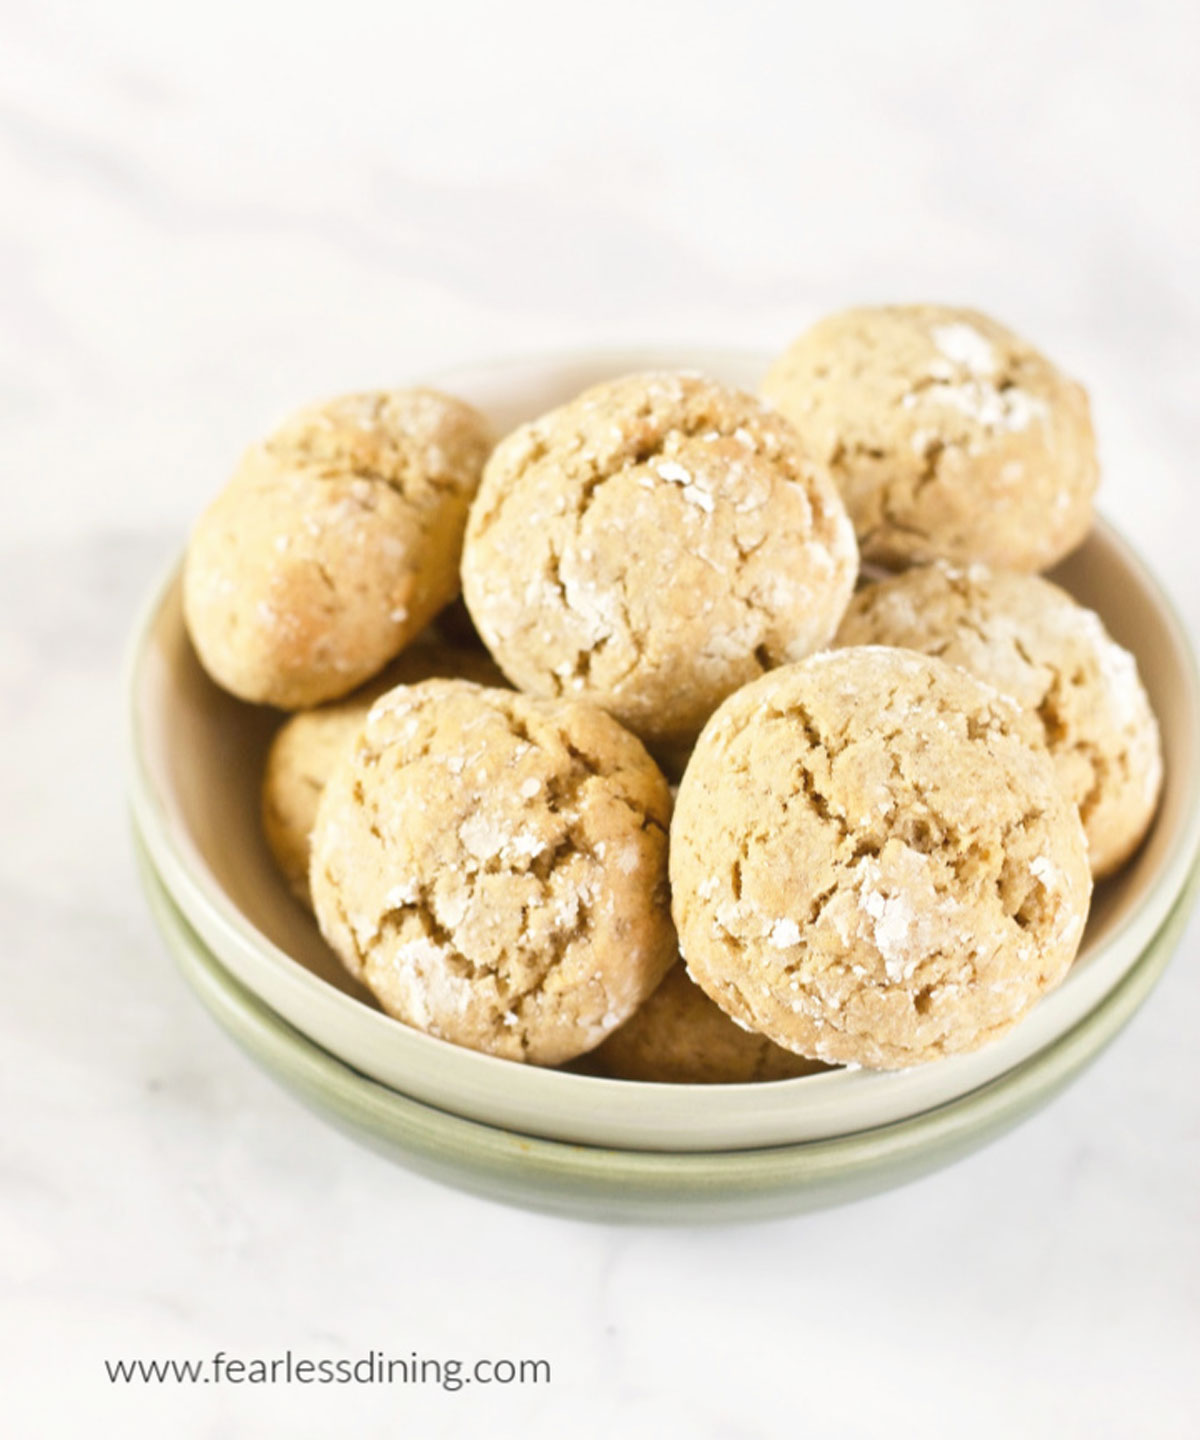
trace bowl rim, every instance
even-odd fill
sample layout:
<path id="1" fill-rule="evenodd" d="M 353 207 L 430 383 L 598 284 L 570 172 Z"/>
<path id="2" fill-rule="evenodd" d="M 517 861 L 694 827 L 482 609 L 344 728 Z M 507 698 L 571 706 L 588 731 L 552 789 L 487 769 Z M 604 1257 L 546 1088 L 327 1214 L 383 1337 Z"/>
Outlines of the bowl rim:
<path id="1" fill-rule="evenodd" d="M 310 1001 L 333 1006 L 347 1015 L 374 1014 L 391 1024 L 400 1025 L 325 982 L 257 929 L 206 874 L 194 874 L 146 764 L 139 709 L 139 678 L 153 640 L 155 623 L 181 571 L 180 559 L 170 562 L 143 605 L 125 655 L 122 684 L 126 702 L 126 763 L 129 794 L 136 823 L 163 883 L 190 921 L 199 924 L 209 944 L 215 939 L 273 965 L 273 979 L 300 1003 Z M 1122 917 L 1104 942 L 1104 953 L 1135 940 L 1130 962 L 1161 923 L 1185 883 L 1200 845 L 1200 765 L 1190 775 L 1190 791 L 1183 803 L 1184 822 L 1141 900 Z M 534 352 L 460 367 L 429 383 L 447 383 L 455 375 L 502 377 L 513 368 L 592 365 L 665 366 L 677 355 L 692 367 L 737 363 L 748 367 L 766 358 L 750 348 L 664 346 Z M 1173 602 L 1147 566 L 1114 527 L 1097 514 L 1094 530 L 1136 576 L 1153 603 L 1184 663 L 1177 681 L 1185 687 L 1187 712 L 1200 717 L 1200 675 L 1187 630 Z M 538 1071 L 536 1083 L 557 1086 L 563 1096 L 592 1097 L 602 1109 L 605 1096 L 678 1094 L 682 1087 L 655 1082 L 617 1080 L 562 1071 Z M 515 1069 L 509 1061 L 451 1046 L 458 1062 L 473 1065 L 500 1085 Z M 772 1088 L 804 1086 L 807 1094 L 860 1077 L 845 1068 L 770 1084 Z M 448 1043 L 402 1026 L 407 1043 L 444 1050 Z M 705 1093 L 761 1093 L 762 1085 L 704 1085 Z"/>
<path id="2" fill-rule="evenodd" d="M 906 1119 L 840 1136 L 751 1149 L 659 1151 L 579 1144 L 529 1135 L 463 1117 L 416 1099 L 355 1070 L 283 1019 L 228 971 L 188 923 L 135 839 L 137 862 L 152 915 L 185 980 L 216 1022 L 257 1065 L 315 1113 L 418 1172 L 502 1202 L 555 1213 L 638 1220 L 725 1219 L 740 1200 L 748 1219 L 812 1209 L 888 1189 L 960 1159 L 1009 1130 L 1064 1089 L 1116 1038 L 1156 986 L 1178 945 L 1200 892 L 1200 861 L 1194 866 L 1168 915 L 1136 962 L 1090 1011 L 1048 1045 L 978 1089 Z"/>

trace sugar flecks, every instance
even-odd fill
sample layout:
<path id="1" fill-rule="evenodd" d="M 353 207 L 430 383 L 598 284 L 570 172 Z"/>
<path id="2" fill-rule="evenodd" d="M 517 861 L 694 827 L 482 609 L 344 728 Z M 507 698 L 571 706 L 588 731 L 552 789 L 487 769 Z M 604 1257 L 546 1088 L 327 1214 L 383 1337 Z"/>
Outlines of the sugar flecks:
<path id="1" fill-rule="evenodd" d="M 989 431 L 1019 432 L 1026 430 L 1035 421 L 1045 421 L 1049 412 L 1045 401 L 1016 387 L 1000 389 L 988 380 L 970 379 L 958 384 L 938 382 L 918 391 L 910 391 L 902 397 L 901 404 L 908 409 L 931 403 L 957 410 Z"/>
<path id="2" fill-rule="evenodd" d="M 798 944 L 801 938 L 801 929 L 795 920 L 788 918 L 780 918 L 775 921 L 769 930 L 768 939 L 772 947 L 780 950 L 789 948 Z"/>
<path id="3" fill-rule="evenodd" d="M 963 322 L 933 326 L 932 333 L 934 344 L 943 356 L 966 369 L 975 376 L 990 376 L 996 372 L 996 359 L 991 343 L 972 326 Z"/>
<path id="4" fill-rule="evenodd" d="M 384 896 L 384 906 L 390 910 L 399 909 L 415 903 L 419 897 L 420 889 L 415 880 L 409 879 L 390 888 Z"/>
<path id="5" fill-rule="evenodd" d="M 877 890 L 866 890 L 861 897 L 862 910 L 872 919 L 874 944 L 884 962 L 887 978 L 895 983 L 905 979 L 915 965 L 915 959 L 908 944 L 913 922 L 913 911 L 908 898 L 903 895 L 888 896 Z"/>
<path id="6" fill-rule="evenodd" d="M 1046 889 L 1051 889 L 1056 885 L 1059 879 L 1057 869 L 1047 857 L 1038 855 L 1030 864 L 1030 874 Z"/>
<path id="7" fill-rule="evenodd" d="M 693 475 L 679 462 L 668 460 L 661 460 L 655 467 L 656 472 L 661 480 L 681 486 L 682 499 L 707 513 L 713 512 L 715 502 L 712 495 L 698 483 Z"/>

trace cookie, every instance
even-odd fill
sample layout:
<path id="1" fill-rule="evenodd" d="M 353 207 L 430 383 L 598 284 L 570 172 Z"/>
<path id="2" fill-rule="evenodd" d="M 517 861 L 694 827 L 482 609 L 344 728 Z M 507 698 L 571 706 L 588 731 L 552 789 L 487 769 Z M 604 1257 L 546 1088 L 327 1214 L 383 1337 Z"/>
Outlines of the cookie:
<path id="1" fill-rule="evenodd" d="M 419 640 L 388 666 L 383 673 L 345 699 L 291 715 L 276 732 L 268 753 L 262 786 L 261 813 L 264 834 L 275 861 L 297 900 L 312 909 L 308 877 L 311 835 L 320 796 L 335 765 L 363 725 L 373 701 L 396 685 L 417 683 L 432 677 L 460 677 L 483 684 L 504 686 L 503 678 L 489 659 L 481 653 Z"/>
<path id="2" fill-rule="evenodd" d="M 1087 394 L 1036 350 L 992 319 L 976 311 L 943 306 L 919 305 L 853 309 L 830 316 L 802 335 L 771 368 L 762 390 L 794 425 L 808 448 L 831 468 L 854 523 L 864 560 L 892 569 L 941 558 L 1035 571 L 1048 568 L 1082 541 L 1090 526 L 1098 469 Z"/>
<path id="3" fill-rule="evenodd" d="M 216 682 L 242 699 L 294 709 L 344 696 L 378 672 L 456 595 L 463 530 L 490 443 L 483 418 L 461 401 L 425 389 L 350 395 L 302 410 L 243 456 L 236 474 L 198 522 L 189 545 L 183 577 L 186 624 L 202 664 Z"/>
<path id="4" fill-rule="evenodd" d="M 787 423 L 751 396 L 693 374 L 652 373 L 604 383 L 507 437 L 490 458 L 469 521 L 463 560 L 464 598 L 482 637 L 509 679 L 522 690 L 544 696 L 575 696 L 599 705 L 652 745 L 677 751 L 693 740 L 707 717 L 725 696 L 771 667 L 800 658 L 829 641 L 849 598 L 858 566 L 852 530 L 829 475 L 806 457 Z"/>
<path id="5" fill-rule="evenodd" d="M 371 988 L 385 1011 L 430 1034 L 498 1056 L 543 1065 L 556 1065 L 593 1048 L 651 993 L 677 954 L 667 893 L 667 834 L 671 800 L 665 780 L 639 742 L 606 713 L 577 702 L 538 699 L 457 680 L 434 680 L 392 690 L 372 707 L 362 733 L 332 774 L 321 799 L 313 839 L 311 882 L 319 928 L 353 975 Z"/>
<path id="6" fill-rule="evenodd" d="M 1134 852 L 1153 819 L 1163 781 L 1159 729 L 1132 655 L 1111 639 L 1098 616 L 1042 577 L 973 566 L 966 570 L 943 565 L 916 568 L 862 590 L 853 599 L 837 636 L 837 645 L 895 645 L 942 657 L 1010 695 L 1037 718 L 1065 793 L 1080 807 L 1094 878 L 1112 873 Z"/>
<path id="7" fill-rule="evenodd" d="M 674 964 L 655 991 L 626 1023 L 617 1030 L 590 1055 L 590 1072 L 610 1078 L 659 1083 L 702 1084 L 740 1084 L 793 1078 L 821 1071 L 826 1067 L 780 1047 L 764 1036 L 741 1028 L 689 978 L 683 963 Z"/>
<path id="8" fill-rule="evenodd" d="M 1067 972 L 1082 938 L 1092 885 L 1078 809 L 1060 791 L 1052 763 L 1030 718 L 1009 698 L 943 661 L 884 646 L 830 651 L 763 677 L 727 700 L 704 729 L 681 785 L 671 832 L 670 874 L 681 950 L 693 977 L 727 1013 L 797 1053 L 830 1062 L 896 1069 L 976 1048 L 1009 1030 Z"/>

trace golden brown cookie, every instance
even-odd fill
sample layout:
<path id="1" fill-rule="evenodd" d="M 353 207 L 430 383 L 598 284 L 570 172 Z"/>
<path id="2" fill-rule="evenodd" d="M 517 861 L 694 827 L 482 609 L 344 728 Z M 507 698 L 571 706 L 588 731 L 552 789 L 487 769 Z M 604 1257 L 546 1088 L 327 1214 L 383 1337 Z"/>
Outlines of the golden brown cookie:
<path id="1" fill-rule="evenodd" d="M 279 727 L 269 748 L 262 787 L 261 812 L 265 836 L 274 858 L 296 898 L 308 908 L 312 908 L 308 876 L 311 834 L 321 793 L 335 765 L 363 725 L 373 701 L 396 685 L 412 684 L 434 677 L 467 678 L 477 683 L 504 687 L 504 678 L 485 654 L 420 639 L 392 662 L 383 673 L 344 700 L 294 714 Z"/>
<path id="2" fill-rule="evenodd" d="M 1090 528 L 1098 471 L 1087 393 L 1023 340 L 978 311 L 931 305 L 856 308 L 827 317 L 801 336 L 770 369 L 763 392 L 795 426 L 807 447 L 832 470 L 854 523 L 864 561 L 894 569 L 939 558 L 965 563 L 976 560 L 1027 571 L 1045 570 L 1078 544 Z"/>
<path id="3" fill-rule="evenodd" d="M 310 878 L 320 929 L 355 977 L 366 983 L 389 1013 L 440 1038 L 506 1058 L 553 1066 L 593 1048 L 651 993 L 677 954 L 665 876 L 670 797 L 665 780 L 638 741 L 606 713 L 578 702 L 542 700 L 452 679 L 393 689 L 371 708 L 364 730 L 332 775 L 319 805 Z"/>
<path id="4" fill-rule="evenodd" d="M 576 696 L 602 706 L 650 744 L 684 748 L 722 698 L 767 668 L 799 658 L 829 641 L 848 600 L 858 565 L 852 530 L 829 476 L 806 457 L 787 423 L 751 396 L 693 374 L 652 373 L 605 383 L 507 437 L 492 455 L 471 513 L 463 559 L 464 597 L 482 637 L 511 681 L 531 694 Z"/>
<path id="5" fill-rule="evenodd" d="M 204 667 L 218 684 L 244 699 L 293 709 L 344 696 L 375 674 L 412 639 L 459 590 L 458 566 L 466 515 L 490 445 L 484 421 L 469 405 L 429 390 L 404 390 L 350 395 L 302 410 L 244 456 L 233 478 L 200 519 L 190 540 L 184 575 L 184 608 L 189 632 Z"/>
<path id="6" fill-rule="evenodd" d="M 857 593 L 837 636 L 837 645 L 896 645 L 942 657 L 1010 695 L 1037 717 L 1065 793 L 1080 807 L 1094 877 L 1110 874 L 1132 854 L 1152 822 L 1161 786 L 1162 764 L 1159 730 L 1132 655 L 1111 639 L 1098 616 L 1040 577 L 973 566 L 966 570 L 943 565 L 915 568 Z"/>
<path id="7" fill-rule="evenodd" d="M 1065 975 L 1079 947 L 1092 885 L 1078 810 L 1059 790 L 1052 763 L 1029 717 L 1010 699 L 943 661 L 894 648 L 866 647 L 828 652 L 764 676 L 726 701 L 704 730 L 681 785 L 671 831 L 670 875 L 680 946 L 693 978 L 731 1015 L 798 1053 L 829 1062 L 895 1069 L 976 1048 L 1009 1029 Z"/>
<path id="8" fill-rule="evenodd" d="M 682 962 L 675 964 L 654 992 L 631 1017 L 590 1055 L 590 1072 L 613 1078 L 644 1082 L 693 1084 L 736 1084 L 787 1079 L 818 1072 L 826 1068 L 777 1045 L 762 1035 L 744 1029 L 715 1004 L 690 978 Z"/>

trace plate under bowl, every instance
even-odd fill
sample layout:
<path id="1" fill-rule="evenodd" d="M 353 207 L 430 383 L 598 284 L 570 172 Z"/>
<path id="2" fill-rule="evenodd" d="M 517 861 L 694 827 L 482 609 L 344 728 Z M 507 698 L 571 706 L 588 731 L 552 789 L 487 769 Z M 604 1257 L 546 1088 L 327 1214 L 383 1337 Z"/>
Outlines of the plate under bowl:
<path id="1" fill-rule="evenodd" d="M 581 1146 L 542 1139 L 460 1118 L 391 1090 L 336 1059 L 276 1015 L 222 967 L 174 905 L 142 852 L 142 879 L 153 915 L 186 980 L 221 1026 L 256 1063 L 305 1104 L 355 1138 L 421 1174 L 503 1203 L 592 1220 L 670 1223 L 758 1219 L 819 1209 L 890 1189 L 951 1163 L 998 1137 L 1055 1097 L 1117 1035 L 1158 981 L 1181 935 L 1200 886 L 1199 868 L 1142 954 L 1097 1006 L 1040 1053 L 975 1091 L 919 1116 L 850 1135 L 773 1148 L 687 1154 Z"/>
<path id="2" fill-rule="evenodd" d="M 843 1135 L 914 1116 L 988 1084 L 1052 1044 L 1095 1007 L 1137 961 L 1179 895 L 1200 845 L 1200 688 L 1184 631 L 1151 574 L 1110 527 L 1099 520 L 1086 543 L 1055 571 L 1055 579 L 1101 614 L 1114 637 L 1134 652 L 1162 728 L 1167 778 L 1160 814 L 1147 841 L 1120 875 L 1098 887 L 1083 948 L 1067 979 L 1011 1033 L 981 1051 L 901 1072 L 836 1071 L 768 1084 L 694 1087 L 638 1084 L 521 1066 L 447 1044 L 399 1024 L 375 1008 L 370 996 L 351 981 L 278 875 L 261 835 L 258 793 L 266 749 L 281 716 L 226 695 L 203 673 L 185 633 L 177 568 L 149 602 L 133 643 L 127 679 L 132 757 L 130 792 L 135 823 L 165 888 L 206 945 L 237 980 L 292 1026 L 355 1069 L 403 1093 L 468 1118 L 530 1134 L 587 1144 L 684 1151 L 777 1145 Z M 500 432 L 606 377 L 644 368 L 699 368 L 733 384 L 755 385 L 768 358 L 742 351 L 651 350 L 564 354 L 457 371 L 433 382 L 479 405 Z"/>

